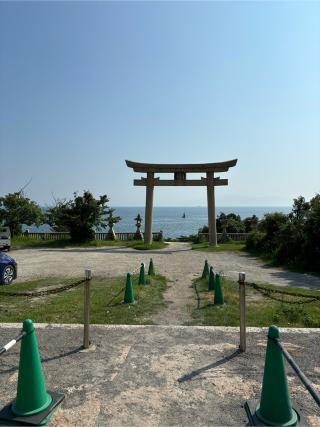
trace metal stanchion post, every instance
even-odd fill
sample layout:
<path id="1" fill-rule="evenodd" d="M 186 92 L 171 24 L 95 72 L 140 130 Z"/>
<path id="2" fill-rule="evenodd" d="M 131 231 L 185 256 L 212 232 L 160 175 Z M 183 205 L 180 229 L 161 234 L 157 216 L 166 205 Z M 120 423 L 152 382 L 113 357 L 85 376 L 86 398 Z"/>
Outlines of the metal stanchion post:
<path id="1" fill-rule="evenodd" d="M 83 342 L 83 346 L 85 349 L 89 348 L 90 344 L 89 330 L 90 316 L 90 285 L 92 276 L 91 274 L 91 270 L 87 269 L 85 271 L 84 293 L 84 329 Z"/>
<path id="2" fill-rule="evenodd" d="M 245 273 L 240 271 L 239 276 L 239 293 L 240 315 L 240 343 L 239 348 L 241 352 L 245 352 L 246 350 L 246 311 L 245 290 Z"/>

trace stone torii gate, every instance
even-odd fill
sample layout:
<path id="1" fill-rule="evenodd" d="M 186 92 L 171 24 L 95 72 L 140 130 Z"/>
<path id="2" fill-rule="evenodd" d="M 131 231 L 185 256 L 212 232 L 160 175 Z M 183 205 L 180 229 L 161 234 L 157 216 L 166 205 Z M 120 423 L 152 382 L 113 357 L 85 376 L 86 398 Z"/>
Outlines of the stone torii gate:
<path id="1" fill-rule="evenodd" d="M 228 179 L 222 179 L 214 176 L 215 173 L 226 172 L 237 163 L 237 159 L 228 161 L 215 163 L 195 164 L 160 164 L 140 163 L 126 160 L 126 164 L 136 172 L 146 173 L 148 177 L 134 180 L 134 186 L 146 186 L 145 228 L 144 237 L 144 243 L 152 243 L 152 224 L 153 202 L 153 194 L 154 186 L 207 186 L 207 192 L 208 219 L 209 235 L 209 245 L 213 246 L 217 245 L 216 219 L 215 204 L 215 187 L 218 186 L 228 185 Z M 155 173 L 174 173 L 174 180 L 161 179 L 155 176 Z M 201 179 L 187 179 L 187 173 L 206 173 L 206 177 L 201 177 Z"/>

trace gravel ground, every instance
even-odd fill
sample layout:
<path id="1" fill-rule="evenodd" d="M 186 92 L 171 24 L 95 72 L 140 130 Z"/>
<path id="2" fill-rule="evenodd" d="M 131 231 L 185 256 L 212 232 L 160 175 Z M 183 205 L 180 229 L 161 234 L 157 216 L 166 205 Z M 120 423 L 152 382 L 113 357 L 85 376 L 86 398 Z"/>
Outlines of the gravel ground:
<path id="1" fill-rule="evenodd" d="M 65 400 L 52 418 L 51 426 L 207 426 L 224 426 L 247 425 L 247 419 L 243 404 L 249 399 L 260 399 L 266 344 L 266 329 L 249 328 L 247 336 L 247 352 L 242 354 L 237 353 L 239 334 L 238 328 L 206 327 L 138 326 L 91 326 L 91 337 L 93 345 L 91 350 L 81 351 L 82 326 L 39 325 L 36 329 L 48 389 L 65 393 Z M 281 334 L 283 343 L 315 386 L 320 392 L 320 365 L 319 346 L 320 330 L 292 329 L 282 329 Z M 1 357 L 0 372 L 0 408 L 14 399 L 18 374 L 19 344 Z M 292 397 L 303 415 L 313 427 L 320 426 L 319 409 L 292 370 L 288 367 L 288 381 Z M 6 343 L 18 333 L 20 325 L 0 325 L 1 344 Z"/>
<path id="2" fill-rule="evenodd" d="M 14 250 L 10 254 L 17 260 L 19 267 L 19 276 L 17 281 L 29 280 L 37 277 L 64 276 L 70 277 L 82 275 L 85 268 L 91 268 L 96 275 L 109 276 L 117 276 L 133 270 L 142 262 L 147 262 L 152 257 L 158 272 L 167 276 L 172 280 L 182 279 L 186 276 L 196 277 L 202 272 L 203 264 L 206 258 L 216 271 L 221 271 L 229 278 L 237 280 L 239 271 L 245 271 L 247 280 L 259 283 L 267 283 L 285 286 L 294 286 L 320 290 L 320 278 L 306 274 L 290 272 L 280 268 L 269 267 L 265 265 L 258 258 L 237 252 L 226 252 L 208 253 L 191 250 L 189 243 L 180 243 L 174 242 L 164 249 L 152 251 L 139 251 L 128 248 L 111 247 L 99 248 L 81 248 L 51 249 L 47 248 Z"/>
<path id="3" fill-rule="evenodd" d="M 216 271 L 220 271 L 229 278 L 237 280 L 239 271 L 246 271 L 246 280 L 250 282 L 275 284 L 283 286 L 300 287 L 320 290 L 320 278 L 311 275 L 289 272 L 283 269 L 265 266 L 259 259 L 243 253 L 229 252 L 208 253 L 191 250 L 189 243 L 170 243 L 166 249 L 143 252 L 128 248 L 83 248 L 51 249 L 47 248 L 14 250 L 10 253 L 18 263 L 19 272 L 17 282 L 52 276 L 71 277 L 78 277 L 84 274 L 84 268 L 91 268 L 95 276 L 120 276 L 137 268 L 141 262 L 148 263 L 150 257 L 153 258 L 157 272 L 167 277 L 169 281 L 169 287 L 164 296 L 168 303 L 167 308 L 153 318 L 154 324 L 170 324 L 183 325 L 191 319 L 187 307 L 192 305 L 194 297 L 193 291 L 190 287 L 193 279 L 201 274 L 206 257 Z"/>

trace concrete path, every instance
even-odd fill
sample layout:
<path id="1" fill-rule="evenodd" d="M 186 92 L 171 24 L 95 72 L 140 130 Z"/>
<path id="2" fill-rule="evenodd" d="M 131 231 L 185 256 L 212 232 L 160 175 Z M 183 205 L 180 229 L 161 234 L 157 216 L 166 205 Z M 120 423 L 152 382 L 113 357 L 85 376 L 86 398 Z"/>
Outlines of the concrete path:
<path id="1" fill-rule="evenodd" d="M 246 354 L 239 354 L 237 350 L 239 335 L 238 328 L 206 327 L 127 326 L 92 326 L 91 335 L 93 347 L 90 351 L 81 351 L 82 337 L 82 326 L 61 326 L 36 327 L 48 390 L 61 390 L 67 397 L 52 419 L 50 426 L 165 426 L 225 426 L 246 425 L 247 419 L 243 406 L 247 399 L 259 399 L 261 389 L 266 343 L 266 329 L 249 328 L 247 340 L 248 346 Z M 282 341 L 315 386 L 320 392 L 320 330 L 282 330 Z M 1 357 L 0 372 L 0 408 L 15 398 L 19 358 L 19 344 Z M 292 398 L 297 402 L 301 412 L 312 426 L 320 426 L 320 413 L 316 405 L 292 371 L 288 368 L 288 379 Z M 22 326 L 0 325 L 1 346 L 17 335 Z"/>

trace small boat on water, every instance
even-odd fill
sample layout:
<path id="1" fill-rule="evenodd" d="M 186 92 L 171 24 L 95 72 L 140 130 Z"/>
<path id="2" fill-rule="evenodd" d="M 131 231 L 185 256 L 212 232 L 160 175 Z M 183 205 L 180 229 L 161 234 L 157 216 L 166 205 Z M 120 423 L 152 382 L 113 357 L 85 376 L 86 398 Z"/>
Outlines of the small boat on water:
<path id="1" fill-rule="evenodd" d="M 182 218 L 186 218 L 185 211 L 182 216 Z"/>

